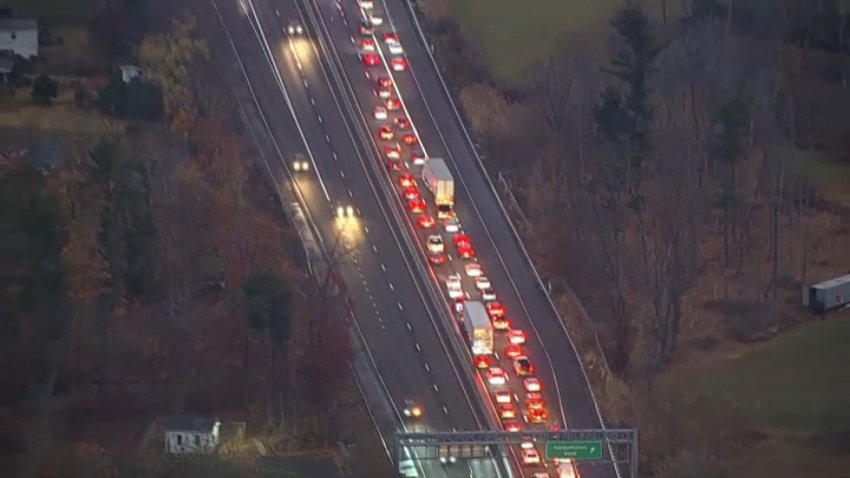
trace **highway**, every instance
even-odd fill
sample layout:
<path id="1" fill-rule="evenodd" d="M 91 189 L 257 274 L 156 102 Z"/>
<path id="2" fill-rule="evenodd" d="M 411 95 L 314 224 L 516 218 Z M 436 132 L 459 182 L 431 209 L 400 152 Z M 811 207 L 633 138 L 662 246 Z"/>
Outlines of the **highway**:
<path id="1" fill-rule="evenodd" d="M 344 253 L 336 267 L 352 301 L 354 324 L 378 373 L 379 384 L 391 399 L 391 412 L 410 431 L 480 429 L 482 419 L 467 389 L 451 356 L 442 327 L 437 327 L 437 308 L 417 277 L 416 268 L 422 266 L 403 244 L 408 238 L 392 223 L 393 211 L 388 207 L 380 189 L 365 172 L 366 161 L 375 161 L 371 153 L 343 118 L 338 94 L 327 79 L 308 37 L 290 38 L 283 34 L 286 20 L 300 16 L 292 1 L 253 1 L 254 14 L 241 8 L 238 2 L 214 0 L 214 4 L 263 120 L 251 128 L 267 130 L 283 158 L 291 158 L 299 152 L 310 160 L 311 170 L 295 174 L 307 217 L 327 249 Z M 442 468 L 437 462 L 421 461 L 419 472 L 430 477 L 464 477 L 470 474 L 469 463 Z M 405 398 L 415 399 L 424 409 L 423 417 L 415 422 L 401 415 Z M 337 205 L 356 207 L 357 213 L 353 218 L 336 218 Z M 475 476 L 497 476 L 491 465 L 475 463 Z M 281 174 L 276 180 L 280 182 L 290 180 Z"/>
<path id="2" fill-rule="evenodd" d="M 544 292 L 488 180 L 482 170 L 479 161 L 414 24 L 414 20 L 403 0 L 385 0 L 385 5 L 379 2 L 375 9 L 386 8 L 385 26 L 380 30 L 397 32 L 409 64 L 408 72 L 389 74 L 423 145 L 427 145 L 427 156 L 445 158 L 459 184 L 456 189 L 457 211 L 465 232 L 472 237 L 479 259 L 498 292 L 500 301 L 505 304 L 515 325 L 527 331 L 532 339 L 526 347 L 538 368 L 537 374 L 548 389 L 547 397 L 554 400 L 553 415 L 561 415 L 557 423 L 572 428 L 601 428 L 598 410 L 589 389 L 576 352 L 562 323 Z M 332 0 L 315 0 L 312 4 L 318 6 L 324 30 L 336 51 L 352 93 L 360 104 L 363 121 L 374 131 L 375 123 L 366 120 L 377 101 L 373 94 L 374 78 L 363 75 L 364 68 L 356 53 L 357 21 L 363 12 L 351 1 L 342 5 L 347 22 L 341 22 L 337 4 Z M 617 474 L 611 465 L 580 465 L 582 477 L 612 477 Z M 383 51 L 382 58 L 385 64 L 389 55 Z"/>

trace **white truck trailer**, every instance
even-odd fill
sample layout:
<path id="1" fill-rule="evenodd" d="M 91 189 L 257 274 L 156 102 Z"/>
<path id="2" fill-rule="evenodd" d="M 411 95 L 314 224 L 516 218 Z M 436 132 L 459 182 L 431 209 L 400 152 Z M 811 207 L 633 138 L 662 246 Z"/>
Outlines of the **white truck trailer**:
<path id="1" fill-rule="evenodd" d="M 424 165 L 422 171 L 422 178 L 433 195 L 438 212 L 438 218 L 444 218 L 453 216 L 455 186 L 453 178 L 444 160 L 440 158 L 431 158 Z"/>
<path id="2" fill-rule="evenodd" d="M 468 301 L 464 304 L 463 315 L 463 322 L 470 344 L 471 350 L 473 355 L 488 355 L 493 353 L 494 345 L 494 331 L 489 317 L 483 304 L 477 301 Z"/>

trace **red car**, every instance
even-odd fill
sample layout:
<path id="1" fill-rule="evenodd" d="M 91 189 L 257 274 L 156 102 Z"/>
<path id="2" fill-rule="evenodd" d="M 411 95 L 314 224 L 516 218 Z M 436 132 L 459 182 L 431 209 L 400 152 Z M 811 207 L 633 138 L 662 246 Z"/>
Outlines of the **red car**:
<path id="1" fill-rule="evenodd" d="M 402 116 L 397 116 L 394 120 L 395 125 L 397 129 L 402 130 L 406 130 L 411 128 L 411 124 L 410 122 L 406 117 Z"/>
<path id="2" fill-rule="evenodd" d="M 391 67 L 394 71 L 399 72 L 404 72 L 407 68 L 407 63 L 404 58 L 396 57 L 391 60 Z"/>
<path id="3" fill-rule="evenodd" d="M 381 62 L 380 56 L 375 53 L 368 53 L 362 56 L 362 60 L 364 65 L 369 66 L 380 66 Z"/>
<path id="4" fill-rule="evenodd" d="M 465 234 L 456 234 L 453 238 L 453 243 L 458 247 L 467 246 L 471 246 L 471 242 L 469 236 Z"/>
<path id="5" fill-rule="evenodd" d="M 401 147 L 397 144 L 386 146 L 385 150 L 385 154 L 388 159 L 394 159 L 401 160 Z"/>
<path id="6" fill-rule="evenodd" d="M 493 317 L 491 320 L 492 325 L 495 330 L 506 331 L 510 329 L 511 322 L 505 315 L 501 316 Z"/>
<path id="7" fill-rule="evenodd" d="M 414 186 L 409 186 L 402 189 L 402 194 L 404 198 L 408 200 L 419 199 L 421 198 L 419 190 Z"/>
<path id="8" fill-rule="evenodd" d="M 411 133 L 407 133 L 409 134 L 404 134 L 402 137 L 402 142 L 407 145 L 411 146 L 416 144 L 418 143 L 418 139 L 416 135 Z"/>
<path id="9" fill-rule="evenodd" d="M 523 353 L 521 346 L 514 344 L 510 344 L 505 347 L 504 351 L 504 355 L 510 359 L 514 359 L 522 355 Z"/>
<path id="10" fill-rule="evenodd" d="M 474 359 L 474 363 L 476 368 L 481 369 L 488 369 L 492 366 L 493 362 L 491 355 L 476 355 Z"/>
<path id="11" fill-rule="evenodd" d="M 527 338 L 525 332 L 521 330 L 517 329 L 511 329 L 509 332 L 509 339 L 510 343 L 519 345 L 525 343 Z"/>
<path id="12" fill-rule="evenodd" d="M 394 136 L 394 133 L 390 127 L 386 125 L 384 125 L 379 128 L 378 133 L 379 139 L 387 141 L 392 140 Z"/>
<path id="13" fill-rule="evenodd" d="M 512 432 L 518 432 L 522 429 L 521 428 L 519 423 L 513 420 L 509 420 L 504 422 L 504 427 L 505 431 Z"/>
<path id="14" fill-rule="evenodd" d="M 446 259 L 444 254 L 430 254 L 429 257 L 429 262 L 433 265 L 441 265 L 445 263 Z"/>
<path id="15" fill-rule="evenodd" d="M 512 403 L 502 403 L 497 406 L 500 419 L 505 420 L 511 420 L 516 418 L 516 410 Z"/>
<path id="16" fill-rule="evenodd" d="M 470 259 L 475 257 L 475 251 L 471 246 L 465 245 L 457 247 L 457 253 L 460 258 L 465 259 Z"/>
<path id="17" fill-rule="evenodd" d="M 533 409 L 529 410 L 528 418 L 530 422 L 535 423 L 541 423 L 546 421 L 548 417 L 548 414 L 546 410 L 542 408 L 537 409 Z"/>
<path id="18" fill-rule="evenodd" d="M 375 50 L 375 45 L 376 47 L 374 40 L 370 38 L 363 38 L 360 42 L 360 47 L 363 51 L 368 52 L 374 52 Z"/>
<path id="19" fill-rule="evenodd" d="M 436 222 L 433 217 L 427 215 L 423 215 L 419 217 L 417 222 L 419 227 L 423 229 L 429 229 L 434 227 Z M 418 189 L 417 192 L 418 194 Z"/>
<path id="20" fill-rule="evenodd" d="M 395 111 L 399 110 L 402 106 L 400 100 L 396 98 L 388 98 L 385 102 L 386 107 L 388 111 Z"/>
<path id="21" fill-rule="evenodd" d="M 411 186 L 415 184 L 415 180 L 412 174 L 408 173 L 404 173 L 399 176 L 398 181 L 400 186 L 403 187 L 407 187 Z"/>
<path id="22" fill-rule="evenodd" d="M 388 158 L 386 162 L 386 166 L 388 170 L 393 171 L 400 171 L 402 168 L 402 164 L 400 160 L 392 158 Z"/>
<path id="23" fill-rule="evenodd" d="M 392 88 L 392 81 L 390 78 L 383 76 L 379 76 L 377 80 L 378 86 L 385 88 Z"/>
<path id="24" fill-rule="evenodd" d="M 420 214 L 425 212 L 426 206 L 424 202 L 420 199 L 413 199 L 408 201 L 407 207 L 409 212 L 416 214 Z"/>
<path id="25" fill-rule="evenodd" d="M 398 36 L 396 33 L 390 32 L 385 32 L 383 35 L 383 39 L 385 43 L 397 42 L 399 41 Z"/>
<path id="26" fill-rule="evenodd" d="M 545 402 L 540 393 L 533 392 L 527 394 L 526 398 L 526 402 L 527 408 L 532 409 L 530 410 L 543 409 L 545 406 Z"/>
<path id="27" fill-rule="evenodd" d="M 496 317 L 500 317 L 505 315 L 505 309 L 504 305 L 499 302 L 491 302 L 486 304 L 486 309 L 489 316 L 492 319 Z"/>

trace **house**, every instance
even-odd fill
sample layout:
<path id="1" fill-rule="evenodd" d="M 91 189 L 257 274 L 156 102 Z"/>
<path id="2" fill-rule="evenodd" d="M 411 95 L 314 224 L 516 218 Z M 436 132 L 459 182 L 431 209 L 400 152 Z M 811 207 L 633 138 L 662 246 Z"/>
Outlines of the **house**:
<path id="1" fill-rule="evenodd" d="M 119 67 L 121 74 L 122 81 L 125 83 L 129 83 L 135 78 L 144 79 L 144 70 L 138 66 L 130 65 L 124 65 Z"/>
<path id="2" fill-rule="evenodd" d="M 165 452 L 171 454 L 210 454 L 214 452 L 219 444 L 221 423 L 216 418 L 188 417 L 172 417 L 165 420 L 164 442 Z"/>
<path id="3" fill-rule="evenodd" d="M 38 35 L 38 28 L 36 20 L 30 19 L 0 18 L 0 52 L 8 52 L 29 59 L 38 56 L 38 48 L 39 44 Z"/>

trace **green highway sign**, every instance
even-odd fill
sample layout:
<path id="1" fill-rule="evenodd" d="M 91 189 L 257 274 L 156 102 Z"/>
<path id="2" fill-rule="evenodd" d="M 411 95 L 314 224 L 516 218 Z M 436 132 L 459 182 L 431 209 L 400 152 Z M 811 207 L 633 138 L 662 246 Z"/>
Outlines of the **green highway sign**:
<path id="1" fill-rule="evenodd" d="M 576 460 L 601 460 L 603 452 L 601 441 L 546 441 L 545 455 L 546 459 L 564 459 L 568 458 Z"/>

